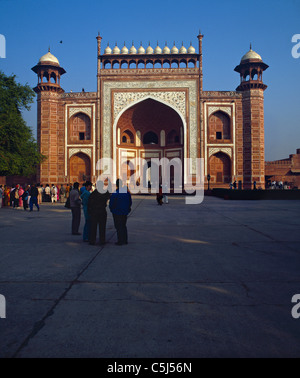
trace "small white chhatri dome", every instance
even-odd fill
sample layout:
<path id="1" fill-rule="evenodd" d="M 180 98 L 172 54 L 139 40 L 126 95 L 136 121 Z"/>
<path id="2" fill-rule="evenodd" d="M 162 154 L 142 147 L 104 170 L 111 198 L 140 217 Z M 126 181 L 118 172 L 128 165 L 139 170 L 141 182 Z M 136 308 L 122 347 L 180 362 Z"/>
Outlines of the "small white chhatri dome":
<path id="1" fill-rule="evenodd" d="M 112 52 L 111 48 L 109 46 L 109 44 L 108 44 L 104 52 L 104 54 L 111 54 Z"/>
<path id="2" fill-rule="evenodd" d="M 154 54 L 161 54 L 162 52 L 161 48 L 159 46 L 157 42 L 157 45 L 154 51 Z"/>
<path id="3" fill-rule="evenodd" d="M 112 54 L 120 54 L 120 50 L 117 45 L 118 44 L 116 44 L 112 52 L 114 53 Z"/>
<path id="4" fill-rule="evenodd" d="M 187 51 L 187 53 L 188 53 L 192 54 L 196 52 L 194 47 L 193 47 L 191 43 L 190 46 Z"/>
<path id="5" fill-rule="evenodd" d="M 252 48 L 250 43 L 250 50 L 241 58 L 241 62 L 244 61 L 251 59 L 254 59 L 262 61 L 262 60 L 261 56 L 254 51 L 253 52 Z"/>
<path id="6" fill-rule="evenodd" d="M 125 42 L 124 45 L 122 49 L 121 50 L 121 54 L 128 54 L 128 50 L 126 46 L 125 47 Z"/>
<path id="7" fill-rule="evenodd" d="M 153 54 L 153 49 L 150 45 L 150 41 L 149 44 L 149 45 L 146 50 L 146 54 Z"/>
<path id="8" fill-rule="evenodd" d="M 48 53 L 44 55 L 39 59 L 39 63 L 53 63 L 59 65 L 59 61 L 58 60 L 54 55 L 50 53 L 50 47 Z"/>
<path id="9" fill-rule="evenodd" d="M 129 51 L 129 54 L 136 54 L 137 52 L 136 47 L 135 49 L 133 42 L 132 45 Z"/>
<path id="10" fill-rule="evenodd" d="M 142 42 L 138 50 L 138 54 L 145 54 L 145 50 L 142 45 Z"/>
<path id="11" fill-rule="evenodd" d="M 169 54 L 170 53 L 170 49 L 168 47 L 166 42 L 165 48 L 164 46 L 162 53 L 163 51 L 163 54 Z"/>
<path id="12" fill-rule="evenodd" d="M 175 41 L 174 44 L 173 48 L 172 46 L 171 53 L 174 54 L 178 54 L 178 49 L 175 45 Z"/>
<path id="13" fill-rule="evenodd" d="M 187 53 L 187 49 L 183 46 L 183 42 L 182 45 L 179 51 L 180 54 L 186 54 Z"/>

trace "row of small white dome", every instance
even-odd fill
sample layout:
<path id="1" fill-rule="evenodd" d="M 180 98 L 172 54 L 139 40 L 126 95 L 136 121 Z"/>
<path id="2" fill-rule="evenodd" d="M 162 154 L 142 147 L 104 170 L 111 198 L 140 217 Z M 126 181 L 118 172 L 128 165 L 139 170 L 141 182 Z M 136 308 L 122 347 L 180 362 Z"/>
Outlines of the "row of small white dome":
<path id="1" fill-rule="evenodd" d="M 166 44 L 164 48 L 162 49 L 157 45 L 153 51 L 153 49 L 150 45 L 150 42 L 149 45 L 145 50 L 143 46 L 142 45 L 137 49 L 135 48 L 133 44 L 129 50 L 128 49 L 124 44 L 123 48 L 120 50 L 116 43 L 115 47 L 113 49 L 109 48 L 109 43 L 104 52 L 105 55 L 114 54 L 166 54 L 187 54 L 185 53 L 191 54 L 195 54 L 196 52 L 195 48 L 191 44 L 187 50 L 182 43 L 182 45 L 180 49 L 176 48 L 175 43 L 171 50 Z"/>

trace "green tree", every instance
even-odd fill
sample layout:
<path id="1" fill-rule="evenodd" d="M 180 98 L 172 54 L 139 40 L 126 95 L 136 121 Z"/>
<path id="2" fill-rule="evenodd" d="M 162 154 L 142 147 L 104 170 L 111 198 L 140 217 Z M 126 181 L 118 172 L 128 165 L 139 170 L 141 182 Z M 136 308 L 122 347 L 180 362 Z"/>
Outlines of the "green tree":
<path id="1" fill-rule="evenodd" d="M 45 158 L 39 152 L 38 146 L 33 136 L 32 131 L 26 124 L 22 116 L 21 111 L 25 109 L 30 111 L 30 105 L 34 99 L 35 93 L 28 84 L 24 85 L 17 83 L 15 75 L 7 76 L 0 70 L 0 176 L 18 175 L 29 176 L 35 173 L 37 165 Z"/>

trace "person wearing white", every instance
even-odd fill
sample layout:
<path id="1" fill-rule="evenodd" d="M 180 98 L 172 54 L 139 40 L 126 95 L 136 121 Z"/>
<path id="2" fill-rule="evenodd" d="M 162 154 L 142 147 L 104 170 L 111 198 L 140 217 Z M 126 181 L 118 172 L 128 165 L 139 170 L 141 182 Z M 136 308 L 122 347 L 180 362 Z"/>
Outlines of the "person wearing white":
<path id="1" fill-rule="evenodd" d="M 51 199 L 52 203 L 55 202 L 57 202 L 57 188 L 54 184 L 51 189 Z"/>

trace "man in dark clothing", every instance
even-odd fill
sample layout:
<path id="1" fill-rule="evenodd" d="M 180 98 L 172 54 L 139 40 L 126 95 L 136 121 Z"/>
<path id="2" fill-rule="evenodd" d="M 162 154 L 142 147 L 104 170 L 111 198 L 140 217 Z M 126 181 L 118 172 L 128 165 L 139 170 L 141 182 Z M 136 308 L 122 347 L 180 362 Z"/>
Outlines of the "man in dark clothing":
<path id="1" fill-rule="evenodd" d="M 90 217 L 90 224 L 89 245 L 95 245 L 96 241 L 97 231 L 97 227 L 99 224 L 99 233 L 100 245 L 104 245 L 106 241 L 106 231 L 107 213 L 106 208 L 108 199 L 109 201 L 110 195 L 109 190 L 105 191 L 103 189 L 103 182 L 97 182 L 97 188 L 90 195 L 88 199 L 88 206 L 87 210 Z M 100 191 L 97 191 L 99 187 Z"/>
<path id="2" fill-rule="evenodd" d="M 38 191 L 37 187 L 33 184 L 30 190 L 30 199 L 29 203 L 30 211 L 33 211 L 33 205 L 35 205 L 37 207 L 38 211 L 40 210 L 39 205 L 37 199 L 38 195 Z"/>
<path id="3" fill-rule="evenodd" d="M 79 196 L 79 192 L 78 187 L 79 189 L 79 183 L 75 182 L 73 186 L 73 188 L 70 192 L 70 205 L 72 213 L 72 235 L 81 235 L 79 232 L 80 221 L 81 215 L 81 200 Z"/>
<path id="4" fill-rule="evenodd" d="M 119 245 L 128 244 L 128 236 L 126 223 L 127 221 L 127 217 L 131 210 L 132 202 L 131 195 L 127 188 L 122 186 L 122 182 L 119 178 L 116 183 L 117 189 L 112 195 L 110 199 L 109 208 L 113 215 L 114 223 L 117 233 L 118 241 L 114 244 Z"/>

